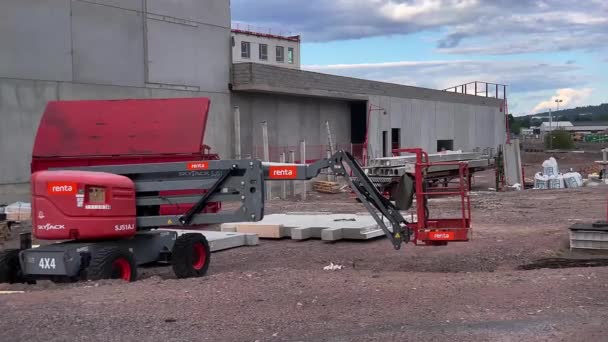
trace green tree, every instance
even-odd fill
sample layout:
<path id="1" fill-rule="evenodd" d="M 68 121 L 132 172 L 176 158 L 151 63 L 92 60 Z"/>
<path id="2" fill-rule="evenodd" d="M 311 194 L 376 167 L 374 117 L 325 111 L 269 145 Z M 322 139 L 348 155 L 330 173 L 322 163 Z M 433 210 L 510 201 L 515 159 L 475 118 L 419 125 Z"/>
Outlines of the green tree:
<path id="1" fill-rule="evenodd" d="M 512 114 L 509 114 L 508 116 L 510 132 L 514 134 L 520 134 L 521 129 L 521 125 L 518 119 L 517 121 Z"/>
<path id="2" fill-rule="evenodd" d="M 531 118 L 528 116 L 524 116 L 520 121 L 521 127 L 524 128 L 530 128 L 531 126 Z"/>
<path id="3" fill-rule="evenodd" d="M 550 149 L 574 149 L 574 142 L 572 137 L 570 133 L 562 129 L 557 129 L 545 135 L 545 139 L 544 142 L 545 148 Z"/>

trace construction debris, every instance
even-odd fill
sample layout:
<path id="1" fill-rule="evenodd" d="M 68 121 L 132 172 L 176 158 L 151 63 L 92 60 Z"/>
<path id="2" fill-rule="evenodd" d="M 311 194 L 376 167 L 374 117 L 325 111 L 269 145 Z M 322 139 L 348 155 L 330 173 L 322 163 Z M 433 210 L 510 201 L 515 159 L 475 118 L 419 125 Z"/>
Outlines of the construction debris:
<path id="1" fill-rule="evenodd" d="M 336 182 L 326 181 L 314 181 L 313 184 L 313 190 L 314 190 L 321 193 L 326 193 L 333 194 L 340 193 L 341 189 L 340 184 Z"/>
<path id="2" fill-rule="evenodd" d="M 5 222 L 0 222 L 0 242 L 9 240 L 11 236 L 11 233 L 9 225 L 7 221 L 3 221 Z"/>
<path id="3" fill-rule="evenodd" d="M 26 221 L 31 219 L 31 207 L 30 203 L 20 202 L 16 202 L 4 207 L 4 211 L 6 215 L 6 219 L 9 221 L 18 222 Z"/>
<path id="4" fill-rule="evenodd" d="M 344 269 L 344 267 L 343 265 L 333 264 L 333 261 L 330 265 L 323 267 L 323 270 L 328 270 L 332 271 Z"/>

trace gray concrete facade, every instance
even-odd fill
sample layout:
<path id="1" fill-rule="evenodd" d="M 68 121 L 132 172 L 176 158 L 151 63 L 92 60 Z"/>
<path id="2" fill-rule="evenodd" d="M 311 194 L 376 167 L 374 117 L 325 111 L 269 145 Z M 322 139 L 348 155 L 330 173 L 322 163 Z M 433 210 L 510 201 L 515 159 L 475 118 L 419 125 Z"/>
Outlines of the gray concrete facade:
<path id="1" fill-rule="evenodd" d="M 224 158 L 229 156 L 232 142 L 231 129 L 233 121 L 230 112 L 230 93 L 228 87 L 230 76 L 230 0 L 188 0 L 174 1 L 152 0 L 4 0 L 0 4 L 0 111 L 0 186 L 12 191 L 29 181 L 29 166 L 33 141 L 39 120 L 48 101 L 55 100 L 185 97 L 209 97 L 212 103 L 205 142 Z"/>
<path id="2" fill-rule="evenodd" d="M 327 145 L 326 122 L 329 121 L 335 143 L 344 145 L 350 143 L 350 108 L 347 102 L 338 100 L 300 97 L 285 95 L 234 92 L 232 96 L 232 104 L 240 107 L 241 119 L 241 142 L 243 155 L 262 158 L 262 122 L 266 121 L 268 125 L 268 131 L 271 161 L 279 161 L 279 153 L 290 149 L 296 151 L 296 158 L 299 158 L 299 144 L 300 140 L 306 140 L 308 146 L 307 153 L 307 159 L 318 159 L 322 151 L 319 151 L 319 145 Z M 280 151 L 275 147 L 281 147 Z"/>
<path id="3" fill-rule="evenodd" d="M 336 132 L 343 140 L 350 141 L 350 117 L 349 102 L 366 101 L 372 108 L 368 132 L 369 138 L 369 156 L 376 157 L 390 154 L 391 141 L 387 141 L 383 144 L 383 132 L 386 132 L 387 140 L 391 140 L 391 129 L 396 128 L 400 129 L 400 147 L 421 147 L 430 152 L 437 151 L 437 140 L 452 140 L 455 150 L 461 149 L 465 151 L 495 149 L 505 141 L 505 117 L 502 111 L 502 100 L 435 90 L 324 74 L 299 70 L 294 70 L 252 63 L 239 63 L 233 65 L 232 88 L 239 99 L 246 96 L 251 99 L 262 99 L 267 94 L 272 94 L 265 103 L 259 102 L 245 111 L 255 118 L 265 114 L 265 118 L 274 113 L 283 115 L 282 111 L 275 110 L 280 103 L 289 97 L 294 105 L 299 104 L 290 110 L 294 112 L 303 111 L 309 102 L 318 103 L 331 99 L 342 111 L 337 114 L 335 124 Z M 285 137 L 325 142 L 324 129 L 320 139 L 316 137 L 317 132 L 306 130 L 310 138 L 301 134 L 300 126 L 292 125 L 292 130 L 279 133 Z M 276 116 L 275 122 L 289 119 Z M 253 144 L 258 146 L 258 141 L 254 137 Z M 291 120 L 293 124 L 299 122 Z M 250 100 L 248 104 L 256 101 Z"/>

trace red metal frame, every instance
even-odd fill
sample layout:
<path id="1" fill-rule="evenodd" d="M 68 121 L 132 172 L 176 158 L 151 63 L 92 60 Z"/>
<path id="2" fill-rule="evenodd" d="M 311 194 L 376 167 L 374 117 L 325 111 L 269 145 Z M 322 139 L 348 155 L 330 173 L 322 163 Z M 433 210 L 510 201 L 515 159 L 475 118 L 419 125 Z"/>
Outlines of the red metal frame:
<path id="1" fill-rule="evenodd" d="M 471 210 L 469 190 L 470 175 L 467 162 L 430 162 L 427 153 L 420 148 L 403 148 L 392 150 L 393 154 L 398 155 L 402 152 L 416 154 L 415 172 L 416 210 L 417 217 L 416 221 L 409 224 L 408 227 L 414 230 L 414 243 L 417 245 L 445 245 L 450 241 L 467 241 L 470 239 L 471 227 Z M 430 196 L 457 196 L 461 197 L 461 216 L 454 218 L 432 218 L 429 213 L 425 204 Z M 442 165 L 458 165 L 459 179 L 457 186 L 440 187 L 431 189 L 430 188 L 424 189 L 426 171 L 429 167 Z"/>

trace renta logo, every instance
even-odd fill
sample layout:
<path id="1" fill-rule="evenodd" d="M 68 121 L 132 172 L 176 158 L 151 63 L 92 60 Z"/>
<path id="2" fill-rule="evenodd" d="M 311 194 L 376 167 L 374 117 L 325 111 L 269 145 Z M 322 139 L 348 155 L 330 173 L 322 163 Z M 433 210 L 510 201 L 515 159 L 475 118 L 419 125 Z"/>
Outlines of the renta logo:
<path id="1" fill-rule="evenodd" d="M 430 232 L 429 235 L 430 240 L 454 240 L 454 232 Z"/>
<path id="2" fill-rule="evenodd" d="M 296 179 L 297 177 L 297 166 L 270 166 L 269 171 L 269 177 L 272 179 Z"/>
<path id="3" fill-rule="evenodd" d="M 187 169 L 192 171 L 197 170 L 206 170 L 210 167 L 209 166 L 208 162 L 202 161 L 198 161 L 200 162 L 192 162 L 188 163 L 187 168 Z"/>
<path id="4" fill-rule="evenodd" d="M 47 190 L 49 194 L 54 195 L 65 195 L 76 194 L 77 192 L 77 184 L 74 182 L 49 182 L 47 185 Z"/>

